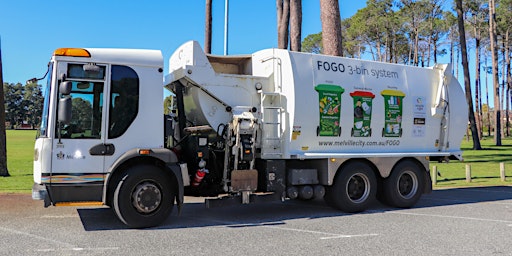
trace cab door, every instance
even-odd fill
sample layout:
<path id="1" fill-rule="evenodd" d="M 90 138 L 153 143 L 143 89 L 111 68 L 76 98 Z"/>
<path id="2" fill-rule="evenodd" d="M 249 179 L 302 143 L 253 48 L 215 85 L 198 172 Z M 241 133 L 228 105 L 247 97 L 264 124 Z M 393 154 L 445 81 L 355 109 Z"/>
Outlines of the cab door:
<path id="1" fill-rule="evenodd" d="M 108 66 L 93 64 L 93 68 L 83 67 L 92 64 L 82 63 L 60 62 L 57 67 L 59 80 L 57 84 L 66 81 L 71 82 L 71 93 L 67 95 L 59 94 L 58 98 L 71 97 L 71 120 L 65 124 L 56 121 L 55 129 L 52 147 L 52 165 L 51 172 L 45 179 L 50 196 L 53 203 L 75 201 L 101 201 L 105 174 L 104 167 L 105 157 L 113 154 L 114 149 L 105 143 L 106 133 L 106 111 L 104 106 L 108 106 L 107 87 L 107 74 Z"/>

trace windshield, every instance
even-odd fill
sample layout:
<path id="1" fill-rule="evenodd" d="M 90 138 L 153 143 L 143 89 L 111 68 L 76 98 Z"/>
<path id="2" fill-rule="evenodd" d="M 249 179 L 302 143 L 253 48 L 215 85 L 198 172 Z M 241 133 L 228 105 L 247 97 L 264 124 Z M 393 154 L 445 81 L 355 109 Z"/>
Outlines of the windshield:
<path id="1" fill-rule="evenodd" d="M 48 136 L 47 131 L 48 133 L 48 119 L 50 95 L 51 84 L 53 71 L 53 63 L 50 63 L 49 68 L 47 81 L 46 85 L 42 87 L 42 94 L 44 98 L 43 110 L 42 114 L 41 123 L 39 131 L 38 137 L 46 137 Z"/>

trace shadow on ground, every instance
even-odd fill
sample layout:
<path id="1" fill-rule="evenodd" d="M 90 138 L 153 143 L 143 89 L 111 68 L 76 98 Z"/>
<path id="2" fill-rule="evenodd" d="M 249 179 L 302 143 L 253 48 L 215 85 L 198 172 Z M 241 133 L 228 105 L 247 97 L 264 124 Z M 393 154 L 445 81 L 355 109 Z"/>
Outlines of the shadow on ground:
<path id="1" fill-rule="evenodd" d="M 353 215 L 328 207 L 323 200 L 317 200 L 305 201 L 294 200 L 283 202 L 276 202 L 231 206 L 219 208 L 208 209 L 201 203 L 185 203 L 179 216 L 175 207 L 172 214 L 163 225 L 150 229 L 180 229 L 211 226 L 219 226 L 235 228 L 251 226 L 272 225 L 284 225 L 287 220 L 303 218 L 315 219 Z M 424 195 L 414 208 L 440 207 L 444 206 L 508 200 L 512 200 L 512 187 L 506 186 L 495 186 L 491 187 L 477 187 L 434 190 L 431 194 Z M 85 230 L 89 231 L 116 230 L 129 229 L 119 221 L 112 210 L 107 208 L 87 208 L 77 210 Z M 373 214 L 386 211 L 398 211 L 404 209 L 392 208 L 376 202 L 368 211 L 356 214 Z"/>

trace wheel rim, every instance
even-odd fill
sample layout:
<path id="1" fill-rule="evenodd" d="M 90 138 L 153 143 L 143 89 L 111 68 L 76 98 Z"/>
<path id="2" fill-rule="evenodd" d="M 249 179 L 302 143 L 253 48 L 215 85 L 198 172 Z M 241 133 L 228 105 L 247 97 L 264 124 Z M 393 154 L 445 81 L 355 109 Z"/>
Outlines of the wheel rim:
<path id="1" fill-rule="evenodd" d="M 360 174 L 355 174 L 350 177 L 350 178 L 346 186 L 346 192 L 347 194 L 349 199 L 354 203 L 361 203 L 365 201 L 368 197 L 370 192 L 370 184 L 369 179 L 366 175 Z"/>
<path id="2" fill-rule="evenodd" d="M 154 211 L 159 207 L 162 201 L 162 196 L 161 192 L 159 188 L 156 184 L 147 181 L 141 183 L 136 186 L 132 195 L 132 205 L 136 208 L 138 212 L 146 214 L 152 213 Z"/>
<path id="3" fill-rule="evenodd" d="M 399 193 L 401 197 L 405 199 L 409 199 L 416 195 L 417 194 L 418 186 L 418 177 L 411 171 L 405 171 L 400 177 L 398 180 L 397 187 Z"/>

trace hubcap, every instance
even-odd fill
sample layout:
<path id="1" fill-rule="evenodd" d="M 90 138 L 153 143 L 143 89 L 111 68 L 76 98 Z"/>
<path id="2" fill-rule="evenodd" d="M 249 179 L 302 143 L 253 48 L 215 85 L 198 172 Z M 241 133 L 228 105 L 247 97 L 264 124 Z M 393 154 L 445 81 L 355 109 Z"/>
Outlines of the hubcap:
<path id="1" fill-rule="evenodd" d="M 369 180 L 367 176 L 362 174 L 355 174 L 350 177 L 346 187 L 346 192 L 350 200 L 354 203 L 361 203 L 363 202 L 368 198 L 370 190 L 370 184 Z"/>
<path id="2" fill-rule="evenodd" d="M 418 188 L 418 179 L 416 175 L 413 172 L 409 171 L 405 171 L 398 180 L 397 187 L 399 194 L 405 199 L 409 199 L 413 197 L 417 192 Z"/>
<path id="3" fill-rule="evenodd" d="M 132 204 L 139 212 L 147 214 L 153 212 L 158 208 L 161 203 L 162 197 L 160 190 L 155 184 L 145 181 L 147 182 L 140 183 L 135 189 L 132 195 Z"/>

